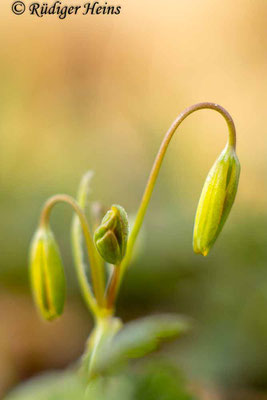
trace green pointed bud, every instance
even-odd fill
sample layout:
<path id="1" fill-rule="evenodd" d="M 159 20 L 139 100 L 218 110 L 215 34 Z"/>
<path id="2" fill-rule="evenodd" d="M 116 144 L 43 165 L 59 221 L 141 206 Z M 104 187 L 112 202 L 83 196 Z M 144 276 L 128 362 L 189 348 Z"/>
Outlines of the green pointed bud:
<path id="1" fill-rule="evenodd" d="M 53 234 L 49 227 L 40 227 L 35 234 L 31 243 L 30 256 L 30 272 L 32 289 L 36 305 L 44 319 L 48 320 L 52 320 L 61 315 L 63 311 L 65 299 L 65 275 L 59 250 Z"/>
<path id="2" fill-rule="evenodd" d="M 128 235 L 128 220 L 127 215 L 125 211 L 121 206 L 117 205 L 113 205 L 109 211 L 105 215 L 100 225 L 96 230 L 94 235 L 94 239 L 97 250 L 105 261 L 111 264 L 117 265 L 120 264 L 126 252 L 127 243 Z"/>
<path id="3" fill-rule="evenodd" d="M 206 256 L 209 252 L 212 246 L 216 240 L 227 218 L 231 209 L 236 195 L 240 172 L 240 165 L 235 150 L 232 146 L 227 145 L 211 169 L 205 182 L 198 205 L 195 221 L 193 240 L 193 246 L 195 253 L 200 253 Z"/>

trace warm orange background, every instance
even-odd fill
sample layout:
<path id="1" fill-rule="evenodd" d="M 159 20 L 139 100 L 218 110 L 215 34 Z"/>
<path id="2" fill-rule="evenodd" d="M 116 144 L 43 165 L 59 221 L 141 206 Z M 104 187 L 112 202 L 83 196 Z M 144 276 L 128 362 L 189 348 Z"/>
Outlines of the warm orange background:
<path id="1" fill-rule="evenodd" d="M 194 344 L 199 363 L 212 336 L 213 347 L 208 350 L 215 356 L 203 377 L 198 375 L 198 363 L 188 371 L 198 379 L 229 382 L 224 375 L 225 365 L 231 364 L 232 382 L 253 386 L 258 379 L 262 384 L 267 382 L 266 347 L 266 306 L 266 196 L 267 8 L 266 0 L 169 0 L 161 1 L 121 0 L 122 10 L 120 16 L 72 16 L 63 21 L 54 16 L 45 16 L 41 19 L 28 15 L 14 16 L 10 10 L 11 0 L 0 4 L 0 85 L 1 89 L 0 148 L 0 218 L 1 222 L 0 283 L 0 306 L 1 320 L 0 343 L 0 386 L 2 390 L 41 369 L 64 365 L 80 354 L 89 328 L 86 313 L 69 281 L 69 302 L 65 318 L 52 326 L 42 325 L 31 302 L 27 280 L 27 249 L 42 203 L 50 195 L 64 191 L 74 195 L 81 175 L 88 169 L 95 169 L 93 197 L 106 204 L 121 203 L 131 214 L 136 211 L 154 156 L 164 133 L 178 113 L 191 104 L 201 101 L 213 101 L 225 106 L 235 119 L 238 140 L 237 151 L 242 168 L 239 192 L 231 215 L 223 233 L 209 259 L 199 259 L 191 253 L 191 232 L 196 204 L 206 173 L 223 147 L 227 136 L 227 128 L 222 118 L 213 111 L 201 111 L 183 123 L 170 148 L 146 220 L 147 247 L 144 257 L 126 282 L 120 304 L 121 313 L 127 318 L 146 312 L 137 301 L 151 295 L 151 306 L 146 313 L 158 309 L 182 311 L 204 321 L 205 335 Z M 163 292 L 159 300 L 155 292 L 141 294 L 143 289 L 135 281 L 142 278 L 143 264 L 147 280 L 153 273 L 153 259 L 162 260 L 157 269 L 157 283 L 161 281 L 167 262 L 171 271 L 186 263 L 185 284 L 176 274 L 179 300 Z M 69 241 L 70 212 L 58 210 L 55 214 L 55 224 L 67 268 L 71 271 Z M 242 347 L 234 360 L 224 360 L 224 349 L 238 344 Z M 240 327 L 234 327 L 235 316 L 245 309 L 247 313 Z M 127 308 L 127 287 L 133 297 L 132 304 Z M 223 316 L 216 326 L 218 337 L 214 337 L 214 319 Z M 65 335 L 68 325 L 77 327 L 72 334 Z M 237 332 L 244 334 L 247 340 L 240 344 Z M 225 344 L 224 329 L 230 335 Z M 255 321 L 257 309 L 260 313 Z"/>

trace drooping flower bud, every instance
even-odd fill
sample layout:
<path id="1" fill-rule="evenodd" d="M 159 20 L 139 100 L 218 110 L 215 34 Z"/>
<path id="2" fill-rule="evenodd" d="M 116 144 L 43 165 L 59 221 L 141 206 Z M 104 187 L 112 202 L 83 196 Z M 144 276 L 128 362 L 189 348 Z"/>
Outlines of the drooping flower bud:
<path id="1" fill-rule="evenodd" d="M 125 211 L 121 206 L 117 205 L 113 205 L 109 211 L 105 215 L 100 225 L 95 232 L 94 237 L 95 244 L 99 253 L 106 262 L 116 265 L 120 264 L 126 252 L 127 243 L 128 235 L 128 220 L 127 215 Z"/>
<path id="2" fill-rule="evenodd" d="M 30 257 L 30 270 L 32 290 L 36 304 L 42 316 L 47 320 L 52 320 L 61 315 L 63 311 L 65 299 L 65 275 L 59 250 L 53 234 L 49 227 L 40 227 L 35 234 L 31 244 Z"/>
<path id="3" fill-rule="evenodd" d="M 228 216 L 234 201 L 236 195 L 240 172 L 240 166 L 234 147 L 227 145 L 211 169 L 205 182 L 198 205 L 195 221 L 193 240 L 193 248 L 196 253 L 200 253 L 206 256 L 217 238 Z"/>

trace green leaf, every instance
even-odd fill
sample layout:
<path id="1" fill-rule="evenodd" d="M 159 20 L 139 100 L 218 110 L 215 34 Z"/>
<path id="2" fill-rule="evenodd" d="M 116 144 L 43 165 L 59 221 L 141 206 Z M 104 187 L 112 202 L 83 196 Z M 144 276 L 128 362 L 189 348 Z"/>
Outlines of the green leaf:
<path id="1" fill-rule="evenodd" d="M 94 175 L 94 171 L 90 170 L 86 173 L 84 174 L 80 183 L 77 195 L 77 200 L 80 206 L 83 210 L 86 208 L 87 200 L 88 202 L 88 197 L 91 191 L 91 182 Z"/>
<path id="2" fill-rule="evenodd" d="M 11 391 L 3 400 L 119 400 L 136 400 L 133 396 L 135 380 L 131 379 L 125 375 L 120 375 L 115 377 L 99 378 L 93 381 L 88 385 L 77 373 L 77 371 L 65 371 L 61 372 L 54 372 L 41 375 L 27 381 Z"/>
<path id="3" fill-rule="evenodd" d="M 68 400 L 85 400 L 85 387 L 82 381 L 76 373 L 70 372 L 51 372 L 53 373 L 38 376 L 17 387 L 8 394 L 3 400 L 57 400 L 61 399 Z"/>
<path id="4" fill-rule="evenodd" d="M 192 396 L 188 390 L 187 383 L 181 371 L 173 364 L 166 360 L 152 360 L 154 361 L 144 365 L 143 364 L 142 373 L 137 373 L 134 385 L 134 400 L 196 400 L 195 396 Z"/>
<path id="5" fill-rule="evenodd" d="M 184 317 L 176 315 L 159 315 L 146 318 L 126 324 L 113 339 L 109 344 L 102 348 L 98 358 L 95 362 L 93 371 L 95 375 L 102 374 L 121 364 L 129 359 L 139 358 L 157 349 L 162 342 L 179 336 L 187 331 L 190 325 L 189 320 Z"/>
<path id="6" fill-rule="evenodd" d="M 82 230 L 78 216 L 74 215 L 73 219 L 72 230 L 72 239 L 74 258 L 77 264 L 82 264 L 84 271 L 86 268 L 83 255 L 83 237 Z M 77 201 L 82 210 L 85 210 L 88 199 L 90 192 L 91 181 L 94 175 L 93 171 L 88 171 L 82 178 L 79 187 L 77 195 Z"/>
<path id="7" fill-rule="evenodd" d="M 73 254 L 74 261 L 76 269 L 83 275 L 87 275 L 88 268 L 86 263 L 83 248 L 83 234 L 81 225 L 78 216 L 75 214 L 73 218 L 71 233 L 72 250 Z M 88 199 L 90 192 L 90 188 L 91 182 L 93 175 L 93 171 L 88 171 L 82 178 L 79 187 L 77 195 L 77 201 L 82 210 L 85 210 Z M 93 298 L 93 293 L 89 280 L 86 289 L 90 294 L 90 298 Z M 91 308 L 94 309 L 94 305 L 91 301 Z"/>

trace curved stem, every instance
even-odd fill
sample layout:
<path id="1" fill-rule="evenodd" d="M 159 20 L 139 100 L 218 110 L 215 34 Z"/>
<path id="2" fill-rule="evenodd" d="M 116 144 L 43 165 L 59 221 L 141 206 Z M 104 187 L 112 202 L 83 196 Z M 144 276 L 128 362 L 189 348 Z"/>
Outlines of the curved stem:
<path id="1" fill-rule="evenodd" d="M 99 260 L 96 254 L 94 246 L 90 233 L 90 229 L 86 218 L 84 213 L 80 207 L 74 199 L 70 196 L 61 194 L 63 195 L 56 195 L 50 198 L 46 203 L 41 214 L 40 225 L 48 225 L 51 211 L 54 205 L 60 202 L 68 203 L 74 210 L 78 216 L 82 227 L 88 252 L 88 258 L 89 256 L 91 270 L 93 286 L 97 302 L 96 304 L 91 292 L 90 286 L 87 279 L 85 271 L 81 266 L 84 265 L 80 263 L 80 267 L 81 268 L 77 269 L 79 281 L 85 299 L 90 308 L 92 308 L 93 312 L 97 313 L 98 307 L 105 307 L 104 292 L 104 283 L 103 279 L 101 266 L 99 264 Z"/>
<path id="2" fill-rule="evenodd" d="M 130 260 L 135 242 L 143 221 L 156 181 L 160 168 L 169 144 L 176 130 L 185 118 L 197 110 L 206 109 L 211 109 L 220 113 L 224 118 L 227 124 L 229 132 L 228 144 L 234 148 L 236 145 L 236 132 L 233 120 L 229 113 L 221 106 L 217 104 L 208 102 L 203 102 L 191 106 L 187 108 L 180 114 L 178 116 L 165 135 L 155 160 L 140 204 L 134 225 L 129 237 L 126 255 L 121 265 L 120 282 Z"/>

